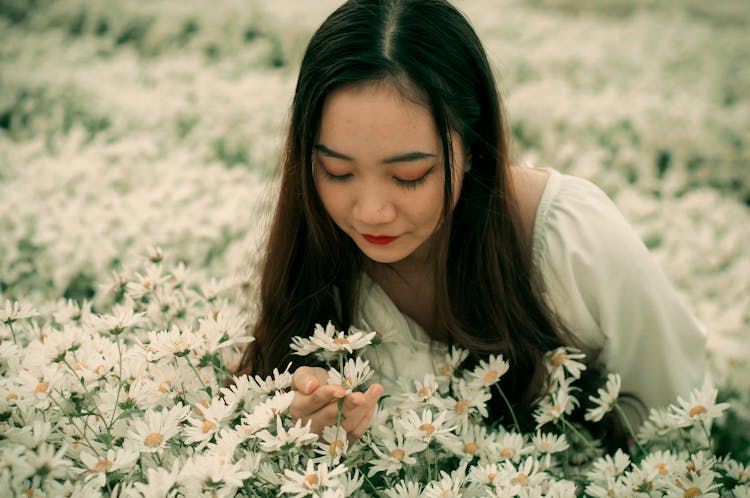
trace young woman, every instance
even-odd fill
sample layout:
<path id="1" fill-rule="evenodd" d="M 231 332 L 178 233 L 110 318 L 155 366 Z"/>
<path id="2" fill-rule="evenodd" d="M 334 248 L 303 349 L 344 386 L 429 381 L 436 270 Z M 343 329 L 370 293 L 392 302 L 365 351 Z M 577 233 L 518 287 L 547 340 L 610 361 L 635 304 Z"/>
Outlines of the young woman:
<path id="1" fill-rule="evenodd" d="M 611 201 L 592 183 L 551 170 L 512 166 L 506 123 L 488 59 L 471 25 L 445 0 L 349 0 L 329 16 L 312 37 L 301 64 L 283 162 L 281 186 L 262 271 L 259 316 L 254 332 L 256 340 L 246 351 L 238 373 L 266 374 L 294 363 L 292 416 L 312 420 L 315 431 L 335 422 L 341 386 L 327 385 L 325 371 L 290 354 L 291 337 L 311 334 L 315 324 L 331 321 L 342 331 L 352 325 L 381 333 L 384 342 L 377 347 L 381 382 L 344 399 L 344 427 L 353 438 L 366 431 L 379 397 L 433 370 L 451 343 L 470 350 L 473 361 L 492 353 L 502 353 L 511 367 L 500 383 L 518 415 L 530 422 L 530 407 L 545 385 L 544 353 L 562 345 L 577 346 L 587 352 L 592 363 L 622 376 L 623 387 L 647 406 L 663 405 L 701 383 L 705 336 Z M 504 407 L 498 403 L 492 416 L 504 417 Z"/>

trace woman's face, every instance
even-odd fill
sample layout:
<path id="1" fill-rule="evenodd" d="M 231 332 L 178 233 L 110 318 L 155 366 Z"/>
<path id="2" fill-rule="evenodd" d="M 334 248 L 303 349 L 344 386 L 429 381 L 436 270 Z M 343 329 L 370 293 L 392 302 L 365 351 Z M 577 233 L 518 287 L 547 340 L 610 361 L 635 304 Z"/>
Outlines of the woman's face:
<path id="1" fill-rule="evenodd" d="M 430 109 L 403 97 L 393 85 L 387 82 L 374 82 L 337 90 L 326 99 L 322 112 L 320 131 L 313 156 L 315 185 L 325 209 L 340 229 L 349 235 L 366 256 L 378 263 L 414 262 L 423 261 L 429 252 L 432 237 L 440 220 L 444 193 L 444 164 L 442 146 Z M 464 156 L 458 135 L 452 134 L 454 164 L 453 175 L 454 206 L 459 194 L 464 166 Z"/>

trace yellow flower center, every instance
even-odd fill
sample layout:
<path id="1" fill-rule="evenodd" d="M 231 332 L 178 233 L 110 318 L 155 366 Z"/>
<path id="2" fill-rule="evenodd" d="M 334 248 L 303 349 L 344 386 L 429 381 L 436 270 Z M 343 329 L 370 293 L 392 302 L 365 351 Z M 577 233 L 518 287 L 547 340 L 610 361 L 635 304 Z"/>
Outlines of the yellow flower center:
<path id="1" fill-rule="evenodd" d="M 333 343 L 337 345 L 342 346 L 349 344 L 349 340 L 343 337 L 340 337 L 333 340 Z"/>
<path id="2" fill-rule="evenodd" d="M 420 424 L 419 429 L 424 432 L 428 435 L 430 435 L 435 432 L 435 428 L 432 424 L 426 423 L 425 423 L 421 425 Z"/>
<path id="3" fill-rule="evenodd" d="M 523 473 L 520 473 L 515 477 L 511 480 L 512 485 L 513 484 L 519 484 L 523 486 L 528 485 L 529 481 L 527 475 Z"/>
<path id="4" fill-rule="evenodd" d="M 106 459 L 103 459 L 98 461 L 94 468 L 95 473 L 96 472 L 104 472 L 108 471 L 112 468 L 113 464 L 114 463 Z"/>
<path id="5" fill-rule="evenodd" d="M 156 432 L 152 432 L 145 437 L 144 444 L 149 447 L 152 448 L 158 447 L 163 441 L 163 437 L 160 433 Z"/>
<path id="6" fill-rule="evenodd" d="M 171 388 L 172 384 L 170 380 L 166 380 L 162 382 L 161 382 L 158 387 L 158 391 L 162 393 L 166 393 L 169 392 L 170 388 Z"/>
<path id="7" fill-rule="evenodd" d="M 401 449 L 397 448 L 390 451 L 390 456 L 399 461 L 403 460 L 405 456 L 405 452 Z"/>
<path id="8" fill-rule="evenodd" d="M 443 365 L 440 370 L 441 375 L 446 376 L 450 374 L 451 372 L 451 370 L 449 366 L 447 365 Z"/>
<path id="9" fill-rule="evenodd" d="M 487 479 L 490 481 L 494 480 L 496 478 L 497 474 L 493 472 L 490 472 L 489 474 L 488 472 Z"/>
<path id="10" fill-rule="evenodd" d="M 697 405 L 697 406 L 692 407 L 688 413 L 689 417 L 694 417 L 702 414 L 707 413 L 707 408 L 701 405 Z"/>
<path id="11" fill-rule="evenodd" d="M 80 370 L 86 368 L 88 365 L 86 361 L 79 361 L 74 364 L 74 369 L 76 370 Z"/>
<path id="12" fill-rule="evenodd" d="M 216 429 L 216 424 L 208 420 L 204 420 L 202 424 L 201 429 L 204 434 L 207 433 Z"/>
<path id="13" fill-rule="evenodd" d="M 510 448 L 505 448 L 500 452 L 500 456 L 504 458 L 509 458 L 513 456 L 514 455 L 514 451 Z"/>
<path id="14" fill-rule="evenodd" d="M 684 498 L 688 498 L 700 496 L 702 495 L 702 490 L 696 487 L 691 487 L 686 490 L 685 491 L 683 495 Z"/>
<path id="15" fill-rule="evenodd" d="M 310 489 L 317 486 L 319 481 L 318 475 L 316 474 L 310 474 L 304 477 L 303 486 L 307 489 Z"/>
<path id="16" fill-rule="evenodd" d="M 657 469 L 659 474 L 663 476 L 666 475 L 667 475 L 668 472 L 664 463 L 658 463 L 656 466 Z"/>
<path id="17" fill-rule="evenodd" d="M 568 357 L 567 358 L 567 353 L 564 351 L 559 351 L 552 356 L 551 361 L 552 365 L 556 367 L 558 367 L 564 364 Z"/>
<path id="18" fill-rule="evenodd" d="M 329 448 L 329 453 L 333 455 L 337 451 L 335 450 L 340 449 L 343 451 L 344 446 L 344 442 L 340 440 L 336 440 L 336 441 L 330 443 Z"/>
<path id="19" fill-rule="evenodd" d="M 6 400 L 9 401 L 13 400 L 18 398 L 18 396 L 15 392 L 11 392 L 6 396 Z"/>
<path id="20" fill-rule="evenodd" d="M 417 396 L 421 398 L 424 398 L 430 395 L 431 391 L 431 390 L 426 387 L 421 387 L 417 393 Z"/>
<path id="21" fill-rule="evenodd" d="M 546 452 L 550 451 L 552 448 L 552 444 L 548 441 L 542 441 L 540 445 L 540 447 L 541 451 Z"/>
<path id="22" fill-rule="evenodd" d="M 613 489 L 609 489 L 607 493 L 607 496 L 611 498 L 615 498 L 615 493 Z"/>
<path id="23" fill-rule="evenodd" d="M 465 444 L 464 449 L 465 452 L 471 454 L 475 454 L 478 450 L 478 445 L 473 442 L 469 442 Z"/>
<path id="24" fill-rule="evenodd" d="M 459 415 L 463 415 L 467 413 L 469 409 L 471 403 L 467 400 L 462 399 L 457 402 L 454 408 L 455 413 Z"/>
<path id="25" fill-rule="evenodd" d="M 41 381 L 35 386 L 34 393 L 38 394 L 46 392 L 49 387 L 49 383 L 45 381 Z"/>
<path id="26" fill-rule="evenodd" d="M 493 370 L 489 370 L 483 377 L 483 381 L 487 383 L 493 382 L 498 378 L 498 374 L 497 371 Z"/>

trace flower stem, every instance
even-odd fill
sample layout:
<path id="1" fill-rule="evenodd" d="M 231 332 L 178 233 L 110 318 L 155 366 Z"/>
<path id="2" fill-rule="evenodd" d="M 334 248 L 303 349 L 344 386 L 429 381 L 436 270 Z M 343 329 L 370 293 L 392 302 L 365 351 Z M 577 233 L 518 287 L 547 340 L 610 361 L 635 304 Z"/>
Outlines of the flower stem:
<path id="1" fill-rule="evenodd" d="M 712 454 L 715 454 L 714 450 L 712 440 L 709 432 L 707 427 L 706 426 L 705 421 L 701 421 L 701 426 L 705 435 L 706 435 L 707 440 L 708 444 L 708 448 L 709 448 Z"/>
<path id="2" fill-rule="evenodd" d="M 618 403 L 615 400 L 614 405 L 616 410 L 625 424 L 628 430 L 632 436 L 642 455 L 645 456 L 647 454 L 645 450 L 638 440 L 637 436 L 627 416 Z"/>
<path id="3" fill-rule="evenodd" d="M 198 379 L 202 386 L 202 388 L 207 394 L 211 395 L 210 389 L 206 386 L 195 367 L 191 361 L 186 357 L 185 358 L 185 359 L 193 372 Z"/>
<path id="4" fill-rule="evenodd" d="M 109 423 L 107 427 L 109 432 L 113 425 L 115 420 L 115 416 L 119 402 L 120 395 L 122 386 L 122 354 L 121 347 L 119 339 L 119 335 L 115 335 L 118 353 L 118 374 L 117 378 L 118 386 L 114 406 L 112 412 L 112 416 Z"/>
<path id="5" fill-rule="evenodd" d="M 7 322 L 7 323 L 10 329 L 12 335 L 13 341 L 14 344 L 18 344 L 17 343 L 15 332 L 13 328 L 12 321 Z"/>
<path id="6" fill-rule="evenodd" d="M 566 427 L 570 429 L 574 433 L 581 439 L 589 450 L 594 451 L 595 449 L 591 443 L 578 429 L 565 419 L 565 417 L 560 417 L 560 419 Z"/>
<path id="7" fill-rule="evenodd" d="M 495 384 L 498 391 L 503 399 L 509 410 L 514 423 L 514 426 L 517 432 L 520 434 L 522 433 L 521 429 L 511 404 L 505 395 L 502 389 L 499 384 Z"/>
<path id="8" fill-rule="evenodd" d="M 337 407 L 336 429 L 333 444 L 334 451 L 331 452 L 330 465 L 333 466 L 334 460 L 338 446 L 339 434 L 340 429 L 341 425 L 342 416 L 343 398 L 338 400 Z M 343 364 L 343 355 L 338 353 L 339 372 L 343 383 L 344 376 L 343 371 L 344 367 Z"/>

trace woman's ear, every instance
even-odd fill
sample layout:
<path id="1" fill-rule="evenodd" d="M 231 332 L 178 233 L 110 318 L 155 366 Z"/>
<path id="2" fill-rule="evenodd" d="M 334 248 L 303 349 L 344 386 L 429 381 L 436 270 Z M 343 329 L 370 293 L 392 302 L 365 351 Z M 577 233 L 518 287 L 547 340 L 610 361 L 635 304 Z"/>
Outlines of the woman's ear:
<path id="1" fill-rule="evenodd" d="M 473 157 L 471 153 L 472 152 L 468 152 L 465 157 L 463 163 L 463 175 L 464 175 L 471 170 Z"/>

